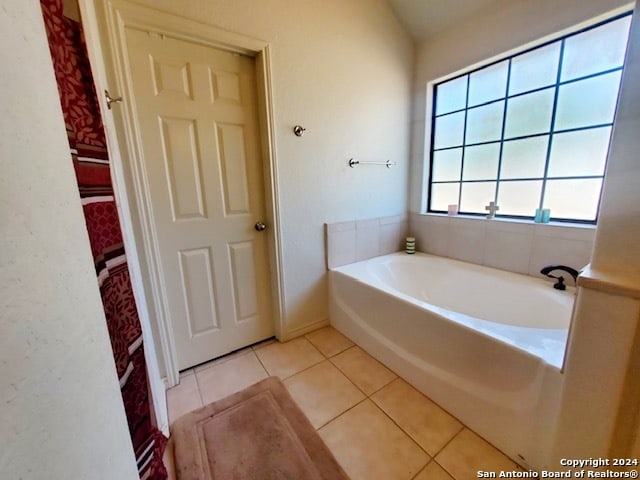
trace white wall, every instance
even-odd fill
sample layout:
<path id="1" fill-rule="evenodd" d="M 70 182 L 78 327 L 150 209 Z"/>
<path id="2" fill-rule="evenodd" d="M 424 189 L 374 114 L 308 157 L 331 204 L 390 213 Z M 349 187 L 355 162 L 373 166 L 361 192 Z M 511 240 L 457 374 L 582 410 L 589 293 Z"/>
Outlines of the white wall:
<path id="1" fill-rule="evenodd" d="M 422 186 L 428 171 L 423 171 L 426 101 L 426 89 L 427 83 L 522 46 L 576 25 L 616 8 L 634 4 L 626 0 L 498 0 L 492 7 L 459 24 L 423 41 L 416 49 L 416 66 L 414 83 L 411 162 L 410 211 L 421 213 L 424 204 Z"/>
<path id="2" fill-rule="evenodd" d="M 309 0 L 237 0 L 232 2 L 219 0 L 135 0 L 138 3 L 266 41 L 271 44 L 276 151 L 281 213 L 285 292 L 285 335 L 300 334 L 315 323 L 324 321 L 328 318 L 323 223 L 400 214 L 406 212 L 408 175 L 410 104 L 414 46 L 384 0 L 328 0 L 320 2 Z M 362 160 L 390 160 L 399 163 L 393 168 L 362 166 L 352 169 L 346 165 L 350 157 Z M 307 128 L 302 138 L 293 135 L 292 128 L 297 123 Z"/>
<path id="3" fill-rule="evenodd" d="M 592 269 L 617 275 L 623 275 L 638 285 L 640 281 L 640 190 L 640 136 L 640 88 L 637 88 L 637 82 L 640 77 L 640 23 L 636 15 L 633 21 L 623 80 L 612 138 L 608 164 L 603 189 L 595 250 L 592 265 Z"/>
<path id="4" fill-rule="evenodd" d="M 114 364 L 70 156 L 39 5 L 37 1 L 4 0 L 0 12 L 0 59 L 5 70 L 0 77 L 3 113 L 0 117 L 0 231 L 0 429 L 0 477 L 11 479 L 25 478 L 130 479 L 138 478 Z"/>

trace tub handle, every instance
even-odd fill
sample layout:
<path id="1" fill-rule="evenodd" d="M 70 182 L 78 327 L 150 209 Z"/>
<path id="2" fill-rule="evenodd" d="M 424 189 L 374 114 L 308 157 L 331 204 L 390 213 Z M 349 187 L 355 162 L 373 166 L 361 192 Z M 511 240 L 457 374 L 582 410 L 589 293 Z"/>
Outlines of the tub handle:
<path id="1" fill-rule="evenodd" d="M 558 281 L 552 286 L 558 290 L 565 290 L 566 286 L 564 283 L 564 277 L 560 276 L 552 275 L 551 272 L 558 270 L 564 271 L 570 274 L 573 278 L 575 283 L 580 272 L 570 267 L 562 265 L 551 265 L 553 266 L 548 266 L 541 269 L 540 273 L 550 278 L 556 279 Z"/>

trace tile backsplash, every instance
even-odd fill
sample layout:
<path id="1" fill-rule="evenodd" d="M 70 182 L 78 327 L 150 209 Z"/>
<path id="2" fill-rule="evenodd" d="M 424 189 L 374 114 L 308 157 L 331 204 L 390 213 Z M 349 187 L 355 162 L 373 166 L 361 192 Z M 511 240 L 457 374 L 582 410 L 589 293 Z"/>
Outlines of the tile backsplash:
<path id="1" fill-rule="evenodd" d="M 325 224 L 327 267 L 332 268 L 381 255 L 403 250 L 405 236 L 410 235 L 416 237 L 416 250 L 496 268 L 539 277 L 541 268 L 548 265 L 561 264 L 580 270 L 590 262 L 595 236 L 595 226 L 566 226 L 555 224 L 542 224 L 458 216 L 410 214 Z"/>
<path id="2" fill-rule="evenodd" d="M 417 250 L 424 252 L 533 276 L 540 276 L 539 271 L 545 266 L 555 264 L 567 265 L 579 270 L 590 262 L 595 236 L 595 226 L 565 226 L 554 224 L 539 224 L 468 217 L 452 217 L 437 215 L 426 215 L 411 213 L 409 217 L 409 234 L 415 236 Z"/>
<path id="3" fill-rule="evenodd" d="M 404 242 L 408 229 L 408 218 L 406 214 L 399 215 L 325 224 L 327 268 L 332 268 L 362 260 L 398 251 L 404 248 Z"/>

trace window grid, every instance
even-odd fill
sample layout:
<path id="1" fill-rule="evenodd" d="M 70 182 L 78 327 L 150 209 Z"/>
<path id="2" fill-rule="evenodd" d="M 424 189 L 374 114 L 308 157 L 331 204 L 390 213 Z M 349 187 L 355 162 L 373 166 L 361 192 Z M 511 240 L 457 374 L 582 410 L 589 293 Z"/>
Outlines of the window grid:
<path id="1" fill-rule="evenodd" d="M 548 176 L 554 137 L 560 134 L 598 129 L 613 126 L 613 122 L 602 123 L 556 130 L 555 126 L 559 93 L 562 86 L 622 71 L 625 65 L 615 67 L 565 80 L 561 80 L 566 40 L 582 33 L 631 15 L 631 11 L 583 29 L 525 50 L 449 79 L 434 86 L 430 147 L 430 179 L 428 187 L 427 211 L 437 213 L 446 213 L 445 210 L 431 209 L 432 186 L 440 184 L 458 184 L 458 206 L 461 207 L 463 185 L 472 183 L 495 182 L 496 186 L 493 200 L 497 202 L 501 182 L 511 182 L 538 181 L 542 182 L 538 208 L 542 208 L 548 180 L 573 180 L 604 179 L 604 174 L 598 175 Z M 505 138 L 505 133 L 509 100 L 542 91 L 554 88 L 550 125 L 548 131 Z M 513 59 L 554 43 L 560 43 L 560 48 L 555 82 L 509 95 Z M 501 179 L 504 143 L 537 137 L 548 137 L 543 177 L 522 177 Z M 466 144 L 468 111 L 504 101 L 502 116 L 500 139 Z M 505 61 L 508 61 L 504 96 L 469 107 L 470 80 L 473 73 L 484 70 Z M 482 179 L 464 180 L 465 156 L 467 148 L 477 146 L 499 144 L 498 165 L 495 177 Z M 447 83 L 466 76 L 466 88 L 465 107 L 439 114 L 435 114 L 437 103 L 437 87 L 443 83 Z M 435 148 L 436 118 L 464 112 L 463 133 L 462 144 Z M 461 148 L 461 162 L 459 180 L 432 181 L 434 170 L 434 153 Z M 588 220 L 561 218 L 554 218 L 554 221 L 596 224 L 600 203 L 599 198 L 594 220 Z M 509 218 L 531 219 L 534 215 L 504 215 L 497 212 L 497 216 Z M 480 213 L 459 211 L 471 215 L 484 215 Z"/>
<path id="2" fill-rule="evenodd" d="M 463 136 L 462 145 L 466 145 L 467 126 L 469 94 L 470 88 L 470 74 L 467 75 L 466 89 L 466 93 L 464 114 L 463 131 Z M 461 205 L 462 186 L 463 182 L 464 168 L 465 163 L 464 161 L 466 150 L 463 146 L 462 148 L 461 157 L 461 163 L 459 184 L 458 193 L 458 205 Z M 435 119 L 434 124 L 435 126 Z M 433 146 L 432 149 L 433 152 Z"/>
<path id="3" fill-rule="evenodd" d="M 508 95 L 509 91 L 512 62 L 512 58 L 509 58 L 507 68 L 507 78 L 505 88 L 505 94 L 501 130 L 501 138 L 498 155 L 498 163 L 496 177 L 496 186 L 493 200 L 497 204 L 500 185 L 500 181 L 502 161 L 504 145 L 504 140 L 506 125 L 507 113 L 507 109 L 509 101 Z"/>
<path id="4" fill-rule="evenodd" d="M 556 110 L 560 87 L 560 81 L 562 73 L 563 62 L 563 58 L 565 47 L 565 43 L 566 39 L 562 38 L 560 46 L 560 52 L 559 56 L 555 90 L 554 93 L 554 98 L 549 137 L 545 161 L 545 165 L 542 183 L 541 193 L 538 208 L 542 208 L 547 182 L 547 175 L 548 173 L 554 135 L 556 116 Z M 593 221 L 597 221 L 597 212 L 596 211 L 596 217 Z"/>
<path id="5" fill-rule="evenodd" d="M 559 134 L 598 129 L 599 128 L 612 127 L 614 122 L 606 122 L 608 123 L 603 123 L 565 129 L 559 129 L 552 132 L 547 132 L 511 137 L 505 140 L 507 142 L 531 138 L 542 137 L 547 136 L 551 134 L 555 135 Z M 501 140 L 492 140 L 484 142 L 470 143 L 463 145 L 462 144 L 449 147 L 444 147 L 433 150 L 435 151 L 443 151 L 466 147 L 478 146 L 501 143 Z M 432 183 L 449 183 L 447 182 L 441 182 L 435 181 Z"/>
<path id="6" fill-rule="evenodd" d="M 537 87 L 533 89 L 505 96 L 498 99 L 492 100 L 475 105 L 470 108 L 473 109 L 500 102 L 506 99 L 511 99 L 527 95 L 558 86 L 562 86 L 596 77 L 605 75 L 623 70 L 623 67 L 616 67 L 586 75 L 546 85 L 541 87 Z M 468 108 L 463 108 L 444 113 L 433 115 L 433 118 L 439 118 L 468 110 Z M 564 39 L 560 40 L 555 40 L 554 43 L 562 41 L 561 55 L 564 48 Z M 455 77 L 440 83 L 446 83 L 460 77 Z M 476 71 L 475 70 L 460 76 L 468 76 Z M 490 65 L 479 68 L 479 70 L 490 67 Z M 513 57 L 522 55 L 525 53 L 518 53 Z M 512 56 L 509 60 L 509 69 L 511 64 L 511 63 Z M 509 85 L 507 84 L 507 90 Z"/>

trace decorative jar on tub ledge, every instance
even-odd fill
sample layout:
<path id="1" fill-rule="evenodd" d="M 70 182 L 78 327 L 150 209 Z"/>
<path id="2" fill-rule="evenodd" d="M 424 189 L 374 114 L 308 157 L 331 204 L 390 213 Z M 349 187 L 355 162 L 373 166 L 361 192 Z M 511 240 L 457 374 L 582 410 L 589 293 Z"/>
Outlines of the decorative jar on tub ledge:
<path id="1" fill-rule="evenodd" d="M 414 237 L 408 236 L 410 237 L 406 237 L 405 248 L 405 252 L 408 254 L 414 254 L 416 250 L 416 248 L 415 237 Z"/>

